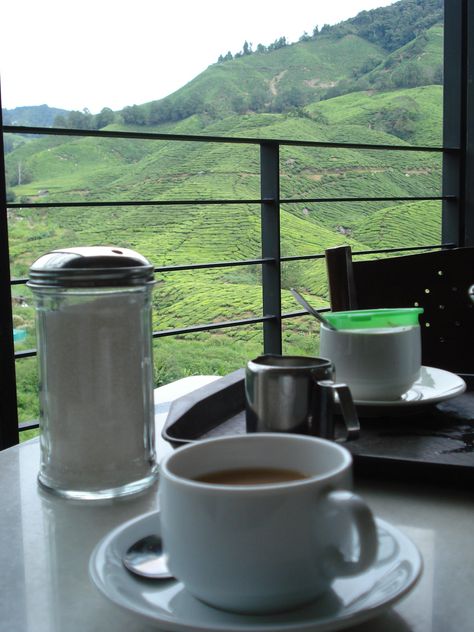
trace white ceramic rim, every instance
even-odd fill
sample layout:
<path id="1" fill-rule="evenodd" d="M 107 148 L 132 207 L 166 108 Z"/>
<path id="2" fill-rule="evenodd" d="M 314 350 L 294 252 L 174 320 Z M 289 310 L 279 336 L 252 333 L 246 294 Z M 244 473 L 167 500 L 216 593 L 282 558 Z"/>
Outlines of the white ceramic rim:
<path id="1" fill-rule="evenodd" d="M 297 488 L 322 483 L 343 474 L 352 467 L 352 456 L 346 448 L 334 442 L 324 439 L 307 435 L 280 433 L 252 433 L 244 435 L 238 435 L 206 439 L 180 447 L 174 452 L 166 456 L 160 464 L 160 480 L 167 479 L 174 484 L 189 488 L 199 489 L 210 493 L 225 490 L 230 494 L 249 494 L 256 495 L 263 492 L 268 493 L 272 491 L 277 492 L 290 488 Z M 170 469 L 174 461 L 183 458 L 183 455 L 190 451 L 206 450 L 209 445 L 215 445 L 237 441 L 245 443 L 263 441 L 283 441 L 295 443 L 306 443 L 310 442 L 329 448 L 340 457 L 340 463 L 323 474 L 309 475 L 304 479 L 279 483 L 248 485 L 228 485 L 202 482 L 180 476 Z"/>

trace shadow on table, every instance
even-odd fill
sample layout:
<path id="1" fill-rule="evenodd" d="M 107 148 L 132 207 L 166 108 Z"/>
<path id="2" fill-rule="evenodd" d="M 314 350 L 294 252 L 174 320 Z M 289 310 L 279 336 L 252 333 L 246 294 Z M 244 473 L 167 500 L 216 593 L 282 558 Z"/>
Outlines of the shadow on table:
<path id="1" fill-rule="evenodd" d="M 379 632 L 383 630 L 383 632 L 413 632 L 413 628 L 397 613 L 393 610 L 390 610 L 385 613 L 365 622 L 346 629 L 356 632 Z"/>

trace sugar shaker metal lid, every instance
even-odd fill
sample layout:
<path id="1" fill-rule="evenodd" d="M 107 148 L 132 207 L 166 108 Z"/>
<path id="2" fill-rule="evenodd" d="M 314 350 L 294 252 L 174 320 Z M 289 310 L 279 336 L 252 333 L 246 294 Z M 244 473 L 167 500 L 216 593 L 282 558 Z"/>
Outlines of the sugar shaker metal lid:
<path id="1" fill-rule="evenodd" d="M 64 248 L 52 251 L 42 256 L 30 266 L 28 284 L 32 289 L 44 287 L 123 287 L 154 283 L 154 267 L 146 258 L 132 250 L 118 247 L 92 246 L 90 247 Z"/>

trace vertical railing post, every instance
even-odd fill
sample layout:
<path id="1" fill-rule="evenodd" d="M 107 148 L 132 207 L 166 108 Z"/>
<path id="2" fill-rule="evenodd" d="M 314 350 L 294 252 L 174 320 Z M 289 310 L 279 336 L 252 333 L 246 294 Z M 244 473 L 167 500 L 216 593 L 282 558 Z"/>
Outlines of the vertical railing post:
<path id="1" fill-rule="evenodd" d="M 466 87 L 466 104 L 465 111 L 466 121 L 465 125 L 466 131 L 466 142 L 465 181 L 466 179 L 464 242 L 464 246 L 474 246 L 474 183 L 472 175 L 474 172 L 474 2 L 470 0 L 467 4 L 465 17 L 466 21 L 465 30 L 467 34 Z"/>
<path id="2" fill-rule="evenodd" d="M 281 269 L 280 236 L 280 193 L 279 170 L 279 146 L 277 142 L 267 143 L 260 144 L 261 200 L 261 231 L 262 257 L 272 259 L 262 265 L 263 314 L 266 316 L 271 315 L 271 319 L 264 322 L 264 352 L 282 354 L 281 301 Z"/>
<path id="3" fill-rule="evenodd" d="M 443 158 L 443 195 L 453 195 L 456 199 L 443 201 L 442 226 L 442 239 L 444 243 L 451 242 L 459 246 L 474 245 L 474 187 L 471 176 L 474 165 L 474 97 L 473 77 L 474 67 L 474 39 L 471 33 L 474 28 L 474 9 L 472 0 L 451 0 L 444 2 L 444 73 L 443 122 L 443 146 L 450 148 L 458 148 L 457 151 L 445 151 Z"/>
<path id="4" fill-rule="evenodd" d="M 15 363 L 13 331 L 13 322 L 11 292 L 8 234 L 7 200 L 6 187 L 2 113 L 1 106 L 1 93 L 0 96 L 0 145 L 0 280 L 0 382 L 1 386 L 0 407 L 0 450 L 19 443 L 18 420 Z"/>

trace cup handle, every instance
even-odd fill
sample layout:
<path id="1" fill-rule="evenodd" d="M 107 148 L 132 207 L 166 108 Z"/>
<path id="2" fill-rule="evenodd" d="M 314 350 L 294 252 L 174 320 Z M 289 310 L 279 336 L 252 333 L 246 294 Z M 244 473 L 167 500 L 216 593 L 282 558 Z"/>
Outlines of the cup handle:
<path id="1" fill-rule="evenodd" d="M 335 490 L 327 492 L 326 500 L 336 511 L 348 514 L 358 536 L 360 548 L 358 560 L 347 560 L 339 549 L 333 547 L 328 553 L 324 562 L 327 573 L 332 577 L 348 577 L 361 573 L 370 567 L 376 560 L 378 545 L 377 528 L 371 511 L 365 502 L 357 495 L 347 490 Z"/>
<path id="2" fill-rule="evenodd" d="M 323 380 L 316 383 L 324 389 L 331 389 L 333 401 L 335 400 L 335 395 L 337 394 L 341 411 L 346 429 L 346 435 L 342 439 L 338 439 L 338 441 L 347 441 L 359 438 L 360 429 L 360 425 L 357 413 L 349 387 L 345 384 L 339 383 L 335 383 L 330 380 Z"/>

